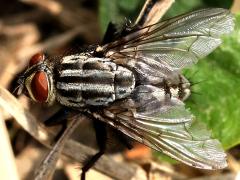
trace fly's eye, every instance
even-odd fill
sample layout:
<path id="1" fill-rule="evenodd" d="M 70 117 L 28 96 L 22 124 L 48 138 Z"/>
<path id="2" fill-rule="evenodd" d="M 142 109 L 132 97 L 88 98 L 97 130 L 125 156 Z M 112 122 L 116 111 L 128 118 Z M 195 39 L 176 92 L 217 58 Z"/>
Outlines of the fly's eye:
<path id="1" fill-rule="evenodd" d="M 41 103 L 46 102 L 48 101 L 49 93 L 50 90 L 49 85 L 49 79 L 47 72 L 45 72 L 45 68 L 43 68 L 44 66 L 41 66 L 41 63 L 42 62 L 45 60 L 45 55 L 42 53 L 38 53 L 34 55 L 33 55 L 30 60 L 29 63 L 29 67 L 32 72 L 33 70 L 33 73 L 26 78 L 25 82 L 25 86 L 27 89 L 28 93 L 33 100 Z M 35 67 L 37 68 L 33 69 L 30 67 L 40 63 L 40 64 L 39 68 L 38 66 Z M 41 67 L 42 67 L 42 71 L 41 68 Z"/>
<path id="2" fill-rule="evenodd" d="M 42 53 L 36 53 L 36 54 L 32 56 L 29 62 L 29 67 L 30 67 L 40 62 L 40 61 L 44 61 L 45 57 L 46 56 Z"/>
<path id="3" fill-rule="evenodd" d="M 30 92 L 32 96 L 33 99 L 38 102 L 46 102 L 48 98 L 49 94 L 49 87 L 48 78 L 46 72 L 42 71 L 39 71 L 35 73 L 31 81 L 30 86 Z"/>

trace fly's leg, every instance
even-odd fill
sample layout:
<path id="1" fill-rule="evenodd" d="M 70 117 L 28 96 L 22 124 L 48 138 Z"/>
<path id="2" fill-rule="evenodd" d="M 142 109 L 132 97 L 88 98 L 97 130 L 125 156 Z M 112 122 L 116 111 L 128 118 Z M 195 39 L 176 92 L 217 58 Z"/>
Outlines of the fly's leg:
<path id="1" fill-rule="evenodd" d="M 116 130 L 115 133 L 116 133 L 119 140 L 122 144 L 126 146 L 129 150 L 133 148 L 133 146 L 132 145 L 124 134 L 118 130 Z"/>
<path id="2" fill-rule="evenodd" d="M 44 120 L 44 125 L 48 127 L 59 125 L 61 125 L 63 121 L 65 121 L 67 118 L 67 114 L 68 116 L 69 110 L 67 109 L 63 108 L 61 109 L 54 114 L 48 119 L 45 122 Z"/>
<path id="3" fill-rule="evenodd" d="M 66 129 L 67 127 L 67 119 L 72 119 L 70 118 L 77 114 L 75 113 L 77 112 L 74 112 L 70 110 L 63 108 L 61 109 L 48 119 L 44 122 L 44 125 L 48 127 L 59 125 L 61 125 L 61 129 L 60 130 L 54 139 L 55 142 L 59 141 L 58 140 L 62 135 Z"/>
<path id="4" fill-rule="evenodd" d="M 93 123 L 95 131 L 96 138 L 98 147 L 99 147 L 99 152 L 97 153 L 93 156 L 86 162 L 82 168 L 81 180 L 85 180 L 86 173 L 94 164 L 105 152 L 106 148 L 107 140 L 107 134 L 106 127 L 105 123 L 95 119 L 95 118 L 91 117 L 94 119 Z"/>
<path id="5" fill-rule="evenodd" d="M 125 134 L 124 134 L 120 131 L 116 129 L 113 128 L 114 132 L 115 133 L 118 140 L 129 149 L 129 150 L 133 148 L 132 144 L 131 143 Z M 120 114 L 129 110 L 125 109 L 122 109 L 122 111 L 118 112 Z M 103 114 L 100 115 L 104 118 L 108 118 Z"/>

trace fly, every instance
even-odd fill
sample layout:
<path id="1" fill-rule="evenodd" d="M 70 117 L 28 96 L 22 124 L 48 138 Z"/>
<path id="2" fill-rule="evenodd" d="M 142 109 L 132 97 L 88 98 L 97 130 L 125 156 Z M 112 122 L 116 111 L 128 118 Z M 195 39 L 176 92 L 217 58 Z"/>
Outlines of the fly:
<path id="1" fill-rule="evenodd" d="M 98 120 L 94 127 L 104 127 L 104 123 L 108 124 L 137 141 L 165 154 L 190 166 L 203 169 L 221 169 L 227 167 L 226 156 L 219 141 L 210 137 L 210 133 L 203 124 L 198 121 L 185 106 L 184 101 L 191 95 L 190 82 L 181 74 L 181 70 L 197 63 L 198 59 L 205 57 L 221 44 L 220 36 L 232 32 L 234 25 L 233 15 L 227 10 L 219 8 L 211 8 L 196 11 L 178 16 L 161 22 L 144 27 L 134 27 L 127 31 L 117 34 L 111 42 L 105 35 L 104 43 L 86 52 L 70 55 L 54 61 L 41 54 L 37 54 L 30 60 L 29 67 L 20 80 L 22 89 L 26 89 L 31 99 L 37 102 L 51 104 L 56 102 L 69 109 L 73 109 L 90 117 Z M 86 178 L 85 173 L 105 151 L 105 145 L 101 145 L 100 150 L 83 168 L 82 179 Z M 106 136 L 106 131 L 101 131 L 102 135 Z M 105 141 L 103 138 L 97 141 Z"/>

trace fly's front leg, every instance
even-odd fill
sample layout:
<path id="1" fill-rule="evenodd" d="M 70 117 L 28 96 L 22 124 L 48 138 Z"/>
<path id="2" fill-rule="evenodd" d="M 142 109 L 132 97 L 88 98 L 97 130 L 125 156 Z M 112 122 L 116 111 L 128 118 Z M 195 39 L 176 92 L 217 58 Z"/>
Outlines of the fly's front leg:
<path id="1" fill-rule="evenodd" d="M 44 122 L 44 125 L 48 127 L 59 125 L 61 125 L 61 129 L 60 130 L 54 139 L 55 142 L 59 141 L 58 140 L 62 135 L 66 129 L 67 127 L 67 119 L 70 119 L 78 113 L 80 112 L 76 112 L 69 109 L 63 108 L 61 109 L 48 119 Z"/>
<path id="2" fill-rule="evenodd" d="M 105 123 L 98 120 L 97 120 L 92 116 L 90 117 L 94 120 L 93 123 L 94 129 L 95 129 L 97 144 L 99 148 L 99 152 L 97 153 L 85 162 L 84 166 L 82 168 L 81 180 L 85 180 L 86 173 L 95 163 L 105 152 L 106 148 L 107 140 L 107 136 L 106 125 Z"/>

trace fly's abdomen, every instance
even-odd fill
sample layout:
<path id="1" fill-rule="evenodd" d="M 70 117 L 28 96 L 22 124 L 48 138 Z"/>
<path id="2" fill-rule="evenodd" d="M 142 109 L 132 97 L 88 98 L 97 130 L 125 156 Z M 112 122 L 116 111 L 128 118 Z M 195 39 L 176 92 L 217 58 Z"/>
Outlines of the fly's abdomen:
<path id="1" fill-rule="evenodd" d="M 86 56 L 82 55 L 74 55 L 70 56 L 66 56 L 61 63 L 60 67 L 58 71 L 55 84 L 56 84 L 56 88 L 57 98 L 60 103 L 66 106 L 76 107 L 95 106 L 107 105 L 117 99 L 121 99 L 129 96 L 134 88 L 135 84 L 135 79 L 133 73 L 129 70 L 123 67 L 119 66 L 112 62 L 108 59 L 100 58 L 90 58 Z"/>

